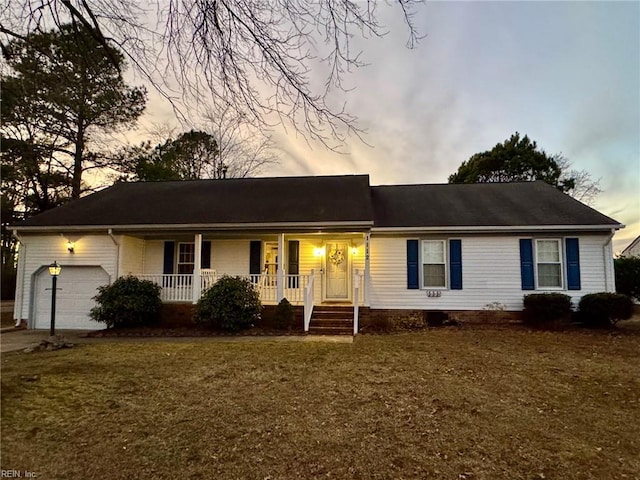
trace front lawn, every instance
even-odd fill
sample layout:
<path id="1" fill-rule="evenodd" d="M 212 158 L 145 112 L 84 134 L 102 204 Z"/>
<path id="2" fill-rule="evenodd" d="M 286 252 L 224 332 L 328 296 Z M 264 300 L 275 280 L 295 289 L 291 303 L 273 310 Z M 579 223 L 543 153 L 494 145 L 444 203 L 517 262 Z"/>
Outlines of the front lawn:
<path id="1" fill-rule="evenodd" d="M 640 479 L 640 335 L 599 332 L 533 332 L 517 328 L 461 328 L 388 336 L 359 336 L 353 344 L 251 342 L 239 343 L 104 343 L 55 352 L 2 355 L 2 469 L 33 471 L 41 479 L 230 479 L 371 478 L 516 479 Z"/>

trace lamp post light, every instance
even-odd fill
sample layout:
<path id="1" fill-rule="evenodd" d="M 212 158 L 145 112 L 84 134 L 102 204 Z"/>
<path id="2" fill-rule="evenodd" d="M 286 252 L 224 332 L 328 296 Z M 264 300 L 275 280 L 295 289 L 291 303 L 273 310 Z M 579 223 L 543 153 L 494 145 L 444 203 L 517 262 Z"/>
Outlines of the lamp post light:
<path id="1" fill-rule="evenodd" d="M 61 270 L 61 266 L 55 261 L 48 268 L 50 274 L 52 278 L 52 295 L 51 312 L 50 333 L 51 337 L 55 335 L 55 320 L 56 298 L 57 282 L 57 278 L 60 274 Z"/>

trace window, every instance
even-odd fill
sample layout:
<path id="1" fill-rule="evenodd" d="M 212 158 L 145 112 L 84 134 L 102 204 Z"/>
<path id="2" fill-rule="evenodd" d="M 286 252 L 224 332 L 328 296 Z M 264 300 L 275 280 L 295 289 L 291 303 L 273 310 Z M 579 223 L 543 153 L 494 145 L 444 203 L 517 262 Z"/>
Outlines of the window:
<path id="1" fill-rule="evenodd" d="M 423 287 L 428 288 L 445 288 L 447 284 L 446 253 L 445 240 L 422 240 L 422 259 L 423 281 Z"/>
<path id="2" fill-rule="evenodd" d="M 177 274 L 193 274 L 195 261 L 195 243 L 179 243 L 178 246 L 177 269 Z"/>
<path id="3" fill-rule="evenodd" d="M 277 275 L 278 257 L 278 244 L 276 243 L 267 242 L 263 245 L 265 246 L 265 250 L 264 269 L 268 275 Z"/>
<path id="4" fill-rule="evenodd" d="M 538 288 L 562 288 L 562 265 L 560 240 L 554 239 L 547 239 L 543 240 L 536 240 L 536 263 Z"/>

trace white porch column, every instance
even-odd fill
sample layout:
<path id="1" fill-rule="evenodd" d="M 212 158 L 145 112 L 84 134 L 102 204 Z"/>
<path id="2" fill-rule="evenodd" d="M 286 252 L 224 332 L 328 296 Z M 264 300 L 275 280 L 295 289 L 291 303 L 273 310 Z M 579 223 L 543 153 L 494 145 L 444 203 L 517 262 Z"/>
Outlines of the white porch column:
<path id="1" fill-rule="evenodd" d="M 284 234 L 282 233 L 278 235 L 278 249 L 277 272 L 277 301 L 280 302 L 284 297 L 284 287 L 285 279 L 284 258 L 285 253 L 284 240 Z"/>
<path id="2" fill-rule="evenodd" d="M 201 269 L 202 247 L 202 234 L 196 234 L 195 237 L 194 262 L 194 267 L 192 285 L 192 300 L 194 304 L 200 299 L 201 293 Z"/>
<path id="3" fill-rule="evenodd" d="M 361 287 L 364 288 L 364 306 L 370 306 L 370 300 L 369 295 L 371 281 L 370 274 L 370 233 L 365 233 L 364 237 L 365 241 L 365 254 L 364 277 L 364 285 Z"/>

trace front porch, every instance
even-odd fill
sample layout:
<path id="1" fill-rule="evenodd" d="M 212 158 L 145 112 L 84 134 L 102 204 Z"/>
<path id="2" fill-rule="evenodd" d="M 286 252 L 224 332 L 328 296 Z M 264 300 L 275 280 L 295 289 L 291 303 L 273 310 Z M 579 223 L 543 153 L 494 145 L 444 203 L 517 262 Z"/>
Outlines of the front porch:
<path id="1" fill-rule="evenodd" d="M 323 302 L 316 298 L 316 282 L 322 282 L 322 273 L 317 273 L 312 269 L 310 273 L 305 275 L 275 274 L 246 275 L 220 274 L 212 270 L 202 270 L 197 274 L 167 274 L 151 275 L 139 274 L 135 276 L 141 279 L 151 281 L 161 287 L 161 300 L 165 303 L 196 303 L 204 291 L 214 285 L 221 277 L 227 275 L 244 277 L 254 285 L 260 296 L 261 302 L 265 305 L 275 305 L 285 297 L 292 305 L 304 307 L 304 331 L 309 332 L 314 315 L 314 308 L 317 313 L 317 324 L 316 329 L 337 326 L 332 324 L 326 326 L 321 324 L 325 322 L 326 312 L 334 307 L 342 320 L 352 321 L 354 335 L 358 330 L 359 308 L 365 304 L 364 273 L 355 268 L 352 282 L 353 290 L 350 304 L 344 303 Z M 319 306 L 324 307 L 319 311 L 315 308 Z"/>
<path id="2" fill-rule="evenodd" d="M 197 303 L 203 292 L 225 275 L 243 277 L 254 285 L 264 305 L 276 305 L 285 297 L 292 305 L 304 308 L 304 328 L 308 332 L 315 305 L 339 305 L 351 309 L 356 333 L 358 308 L 367 304 L 368 232 L 301 233 L 255 234 L 229 232 L 224 234 L 217 233 L 186 235 L 182 234 L 155 236 L 123 235 L 120 239 L 120 262 L 119 275 L 131 275 L 153 282 L 161 287 L 162 303 Z"/>

